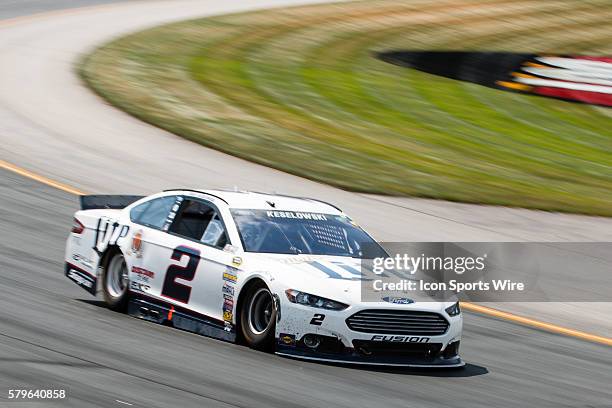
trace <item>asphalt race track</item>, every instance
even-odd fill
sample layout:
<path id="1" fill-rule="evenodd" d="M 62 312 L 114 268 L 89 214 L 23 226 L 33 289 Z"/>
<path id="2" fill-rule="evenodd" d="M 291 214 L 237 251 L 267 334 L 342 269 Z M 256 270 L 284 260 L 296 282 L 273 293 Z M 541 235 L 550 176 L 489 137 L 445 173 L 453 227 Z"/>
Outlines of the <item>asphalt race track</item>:
<path id="1" fill-rule="evenodd" d="M 2 221 L 0 248 L 0 391 L 4 399 L 9 388 L 66 388 L 70 399 L 60 403 L 32 403 L 33 407 L 52 406 L 126 406 L 117 400 L 139 407 L 348 407 L 528 407 L 610 407 L 612 402 L 612 353 L 608 347 L 548 333 L 475 314 L 467 314 L 461 353 L 469 365 L 464 369 L 435 371 L 373 370 L 302 362 L 267 354 L 140 320 L 110 311 L 86 292 L 67 280 L 62 273 L 63 245 L 77 202 L 76 197 L 3 170 L 0 174 Z M 25 407 L 24 403 L 9 404 L 0 398 L 0 406 Z"/>
<path id="2" fill-rule="evenodd" d="M 463 370 L 439 371 L 373 370 L 294 361 L 131 318 L 105 309 L 102 303 L 63 277 L 62 266 L 64 243 L 77 203 L 75 196 L 0 169 L 0 407 L 94 406 L 177 407 L 413 407 L 563 407 L 612 407 L 612 353 L 609 347 L 558 335 L 467 312 L 461 355 L 469 365 Z M 71 130 L 58 125 L 56 106 L 27 106 L 25 96 L 36 96 L 34 88 L 14 93 L 7 92 L 13 84 L 4 76 L 0 88 L 0 119 L 3 135 L 2 158 L 26 165 L 45 174 L 96 192 L 117 191 L 125 180 L 132 192 L 152 191 L 180 178 L 153 179 L 162 170 L 146 169 L 141 176 L 127 171 L 98 152 L 77 163 L 69 150 Z M 491 224 L 467 225 L 470 220 L 457 218 L 457 214 L 468 217 L 469 210 L 454 212 L 455 219 L 445 219 L 446 210 L 434 203 L 426 210 L 438 209 L 436 218 L 410 210 L 417 228 L 436 227 L 451 232 L 432 236 L 441 240 L 458 233 L 489 238 L 525 237 L 529 230 L 514 223 L 500 234 Z M 104 1 L 0 1 L 0 19 L 69 6 L 92 5 Z M 44 388 L 67 389 L 69 399 L 52 403 L 10 403 L 5 399 L 10 388 Z M 192 144 L 156 131 L 127 117 L 121 117 L 127 123 L 125 139 L 133 143 L 133 133 L 147 132 L 152 138 L 176 145 L 178 153 L 193 149 Z M 585 217 L 566 217 L 562 225 L 588 239 L 599 222 Z M 323 196 L 336 194 L 348 201 L 347 195 L 309 182 L 302 184 Z M 362 210 L 374 201 L 359 195 L 354 206 L 365 218 L 379 211 Z M 553 236 L 564 237 L 557 220 L 538 219 L 545 231 L 555 231 Z M 8 39 L 0 35 L 0 41 L 18 48 L 31 33 L 17 33 Z M 279 181 L 289 189 L 295 178 L 281 178 L 276 172 L 259 173 L 262 179 Z M 233 178 L 243 179 L 258 166 L 242 162 L 244 170 Z M 223 163 L 229 156 L 211 152 L 207 156 L 213 164 Z M 515 218 L 508 209 L 503 216 L 534 224 L 526 212 Z M 30 108 L 40 111 L 36 123 L 26 120 Z M 145 166 L 137 157 L 127 155 L 117 161 L 132 160 L 132 165 Z M 107 124 L 91 124 L 92 133 L 99 136 Z M 20 61 L 1 59 L 0 72 Z M 406 201 L 397 202 L 391 214 L 400 216 Z M 25 47 L 21 57 L 34 56 L 38 49 Z M 177 166 L 202 170 L 186 159 Z M 116 112 L 99 102 L 102 115 L 107 111 Z M 50 23 L 39 30 L 59 30 Z M 273 182 L 260 180 L 244 188 Z M 550 238 L 536 232 L 529 238 Z M 74 149 L 88 150 L 86 141 Z M 117 153 L 111 150 L 103 152 L 109 157 Z M 42 95 L 39 104 L 50 103 Z M 82 170 L 88 165 L 98 172 Z M 42 80 L 32 77 L 33 86 Z M 6 100 L 16 97 L 14 106 Z"/>
<path id="3" fill-rule="evenodd" d="M 178 187 L 237 188 L 314 197 L 336 203 L 381 241 L 585 241 L 612 242 L 612 219 L 507 208 L 480 206 L 432 200 L 386 197 L 352 193 L 294 176 L 205 148 L 144 123 L 108 105 L 84 86 L 75 73 L 75 64 L 88 51 L 115 37 L 159 24 L 201 16 L 308 3 L 325 2 L 329 0 L 229 0 L 225 1 L 197 0 L 130 1 L 95 4 L 103 0 L 74 0 L 70 4 L 88 6 L 69 10 L 57 10 L 58 4 L 66 6 L 67 1 L 33 0 L 28 1 L 0 0 L 3 10 L 22 10 L 21 14 L 50 7 L 51 13 L 0 20 L 0 159 L 91 193 L 114 193 L 145 194 Z M 505 310 L 559 325 L 610 337 L 612 333 L 609 323 L 610 303 L 593 303 L 587 306 L 589 313 L 584 313 L 585 305 L 565 303 L 540 303 L 534 305 L 525 302 L 504 305 Z M 579 284 L 583 275 L 577 274 L 563 283 L 568 292 Z"/>

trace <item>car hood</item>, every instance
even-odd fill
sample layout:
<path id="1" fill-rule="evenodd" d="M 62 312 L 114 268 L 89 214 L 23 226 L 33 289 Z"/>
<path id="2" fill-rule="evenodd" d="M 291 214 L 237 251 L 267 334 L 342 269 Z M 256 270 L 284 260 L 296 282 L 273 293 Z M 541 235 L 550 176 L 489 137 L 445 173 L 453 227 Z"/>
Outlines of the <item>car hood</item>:
<path id="1" fill-rule="evenodd" d="M 260 273 L 272 280 L 277 288 L 293 289 L 324 297 L 351 305 L 363 303 L 362 288 L 371 288 L 372 280 L 364 279 L 361 273 L 361 259 L 356 258 L 318 255 L 290 255 L 268 254 L 248 254 L 245 258 L 244 267 L 251 271 Z M 393 307 L 409 309 L 413 309 L 417 307 L 422 310 L 442 311 L 446 304 L 438 302 L 419 302 L 405 305 L 393 304 Z M 370 303 L 374 307 L 388 307 L 392 304 L 382 300 L 382 298 Z"/>

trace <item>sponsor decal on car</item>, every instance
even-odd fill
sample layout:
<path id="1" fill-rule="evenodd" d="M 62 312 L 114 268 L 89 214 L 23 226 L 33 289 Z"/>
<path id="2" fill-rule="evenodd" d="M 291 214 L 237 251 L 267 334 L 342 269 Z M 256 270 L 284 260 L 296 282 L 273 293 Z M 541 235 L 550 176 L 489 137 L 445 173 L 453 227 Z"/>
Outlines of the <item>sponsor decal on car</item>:
<path id="1" fill-rule="evenodd" d="M 72 259 L 76 262 L 80 264 L 89 269 L 92 269 L 93 265 L 93 261 L 79 254 L 74 254 L 72 255 Z"/>
<path id="2" fill-rule="evenodd" d="M 224 325 L 224 331 L 233 331 L 233 326 L 232 322 L 233 318 L 234 296 L 233 295 L 234 291 L 234 287 L 226 282 L 224 282 L 223 291 L 223 300 L 224 298 L 222 309 L 223 313 Z"/>
<path id="3" fill-rule="evenodd" d="M 235 292 L 235 284 L 237 280 L 236 268 L 228 266 L 223 275 L 223 284 L 221 290 L 223 298 L 222 310 L 223 318 L 225 324 L 224 331 L 232 331 L 234 328 L 232 323 L 233 321 L 234 296 Z M 240 263 L 242 262 L 241 258 L 235 256 L 232 263 L 237 264 L 236 259 L 240 259 Z"/>
<path id="4" fill-rule="evenodd" d="M 67 276 L 78 284 L 87 288 L 92 288 L 93 284 L 93 282 L 88 279 L 83 277 L 79 272 L 71 268 Z"/>
<path id="5" fill-rule="evenodd" d="M 323 263 L 318 261 L 309 261 L 307 264 L 321 272 L 327 275 L 330 279 L 349 280 L 357 281 L 366 280 L 371 280 L 363 276 L 358 268 L 341 262 L 327 262 Z"/>
<path id="6" fill-rule="evenodd" d="M 155 276 L 155 273 L 146 269 L 140 267 L 134 266 L 132 268 L 132 273 L 136 275 L 138 277 L 145 278 L 142 280 L 147 281 Z"/>
<path id="7" fill-rule="evenodd" d="M 272 218 L 283 218 L 300 219 L 320 221 L 327 221 L 327 217 L 323 214 L 315 213 L 300 212 L 288 211 L 267 211 L 266 213 L 267 217 Z"/>
<path id="8" fill-rule="evenodd" d="M 142 256 L 142 234 L 143 236 L 142 230 L 137 230 L 134 234 L 132 238 L 131 248 L 132 252 L 137 258 L 141 258 Z"/>
<path id="9" fill-rule="evenodd" d="M 100 253 L 105 251 L 108 246 L 121 244 L 119 242 L 128 235 L 130 228 L 129 226 L 120 224 L 115 220 L 107 217 L 100 217 L 95 230 L 94 249 Z"/>
<path id="10" fill-rule="evenodd" d="M 225 323 L 225 330 L 230 332 L 233 328 L 233 323 L 232 325 L 233 317 L 233 312 L 234 302 L 233 297 L 228 295 L 224 295 L 224 300 L 222 309 L 223 313 L 223 319 Z"/>
<path id="11" fill-rule="evenodd" d="M 223 275 L 223 280 L 228 282 L 235 283 L 237 282 L 237 277 L 236 275 L 229 272 L 224 272 Z"/>
<path id="12" fill-rule="evenodd" d="M 232 322 L 233 320 L 233 313 L 230 311 L 224 311 L 223 314 L 223 320 L 226 322 Z"/>
<path id="13" fill-rule="evenodd" d="M 222 293 L 227 295 L 234 296 L 235 290 L 234 286 L 227 282 L 224 282 L 223 286 L 222 287 Z"/>
<path id="14" fill-rule="evenodd" d="M 278 338 L 279 344 L 281 344 L 287 346 L 295 346 L 296 344 L 296 340 L 295 335 L 283 333 L 280 333 Z"/>
<path id="15" fill-rule="evenodd" d="M 311 255 L 292 255 L 292 256 L 280 259 L 277 261 L 289 265 L 306 263 L 315 261 L 318 257 Z"/>
<path id="16" fill-rule="evenodd" d="M 65 267 L 65 275 L 74 282 L 80 286 L 87 291 L 94 295 L 96 294 L 97 284 L 96 286 L 97 279 L 96 277 L 81 269 L 71 264 L 67 263 Z"/>
<path id="17" fill-rule="evenodd" d="M 392 297 L 388 296 L 382 298 L 383 301 L 394 304 L 405 304 L 403 305 L 414 303 L 414 300 L 408 298 L 396 297 Z"/>
<path id="18" fill-rule="evenodd" d="M 375 335 L 371 337 L 371 341 L 387 342 L 398 342 L 419 343 L 426 343 L 430 341 L 430 337 L 407 336 L 385 335 Z"/>
<path id="19" fill-rule="evenodd" d="M 223 309 L 223 311 L 233 311 L 233 308 L 234 304 L 233 299 L 224 298 Z"/>
<path id="20" fill-rule="evenodd" d="M 130 281 L 130 290 L 140 292 L 146 292 L 150 290 L 150 286 L 139 282 L 132 281 L 131 283 Z"/>

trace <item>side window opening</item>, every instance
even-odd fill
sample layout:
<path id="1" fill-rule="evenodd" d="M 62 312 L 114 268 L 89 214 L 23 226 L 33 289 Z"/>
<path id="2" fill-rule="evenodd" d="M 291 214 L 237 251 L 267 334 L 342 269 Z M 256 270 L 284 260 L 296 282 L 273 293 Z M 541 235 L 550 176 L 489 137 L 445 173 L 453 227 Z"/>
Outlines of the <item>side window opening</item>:
<path id="1" fill-rule="evenodd" d="M 185 199 L 169 231 L 176 234 L 190 239 L 195 240 L 207 245 L 223 248 L 228 242 L 226 232 L 219 216 L 213 208 L 202 201 Z"/>
<path id="2" fill-rule="evenodd" d="M 176 200 L 176 196 L 168 196 L 151 200 L 134 207 L 130 212 L 131 221 L 140 224 L 153 228 L 160 229 L 162 228 L 172 207 Z"/>
<path id="3" fill-rule="evenodd" d="M 138 222 L 138 221 L 144 212 L 149 206 L 151 203 L 151 201 L 147 201 L 134 207 L 130 212 L 130 218 L 132 222 Z"/>
<path id="4" fill-rule="evenodd" d="M 208 224 L 201 239 L 202 242 L 209 245 L 221 247 L 225 246 L 227 240 L 225 238 L 225 233 L 222 222 L 216 213 L 213 218 Z"/>

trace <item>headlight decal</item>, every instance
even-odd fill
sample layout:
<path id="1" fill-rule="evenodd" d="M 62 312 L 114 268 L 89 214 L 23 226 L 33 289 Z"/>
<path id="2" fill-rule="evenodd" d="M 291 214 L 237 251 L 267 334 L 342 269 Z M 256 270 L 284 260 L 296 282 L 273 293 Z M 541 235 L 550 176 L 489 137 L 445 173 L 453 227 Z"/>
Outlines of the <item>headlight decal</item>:
<path id="1" fill-rule="evenodd" d="M 456 303 L 445 309 L 445 310 L 449 316 L 456 316 L 460 314 L 461 312 L 459 302 L 456 302 Z"/>
<path id="2" fill-rule="evenodd" d="M 287 297 L 289 301 L 293 303 L 300 304 L 312 307 L 330 310 L 342 310 L 347 309 L 348 305 L 329 299 L 322 297 L 299 291 L 292 289 L 287 289 L 285 292 Z"/>

